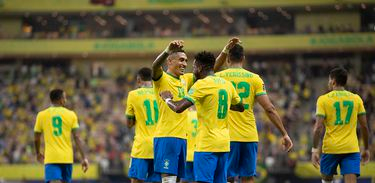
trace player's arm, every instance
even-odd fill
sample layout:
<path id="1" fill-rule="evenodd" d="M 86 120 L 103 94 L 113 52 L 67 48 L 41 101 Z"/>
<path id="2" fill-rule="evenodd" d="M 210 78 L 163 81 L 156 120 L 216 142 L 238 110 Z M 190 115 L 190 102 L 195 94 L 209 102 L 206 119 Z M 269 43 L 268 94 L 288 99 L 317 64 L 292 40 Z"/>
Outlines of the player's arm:
<path id="1" fill-rule="evenodd" d="M 42 154 L 40 149 L 41 143 L 41 139 L 42 133 L 40 132 L 34 132 L 34 145 L 35 147 L 37 160 L 41 163 L 45 162 L 44 161 L 44 157 L 43 152 Z"/>
<path id="2" fill-rule="evenodd" d="M 230 110 L 241 112 L 245 111 L 244 110 L 244 107 L 241 101 L 240 103 L 233 105 L 230 106 Z"/>
<path id="3" fill-rule="evenodd" d="M 44 155 L 41 151 L 40 149 L 41 143 L 41 139 L 43 128 L 42 121 L 40 113 L 38 113 L 36 118 L 36 122 L 34 128 L 34 144 L 36 152 L 36 157 L 38 162 L 43 163 L 44 163 Z"/>
<path id="4" fill-rule="evenodd" d="M 128 128 L 131 128 L 135 125 L 136 121 L 134 116 L 127 116 L 126 120 L 126 124 Z"/>
<path id="5" fill-rule="evenodd" d="M 363 114 L 358 115 L 358 119 L 360 126 L 363 142 L 364 146 L 364 150 L 361 154 L 361 160 L 363 164 L 364 164 L 368 163 L 370 159 L 369 142 L 369 130 L 365 113 Z"/>
<path id="6" fill-rule="evenodd" d="M 235 44 L 240 43 L 240 42 L 239 38 L 235 37 L 231 38 L 225 47 L 224 47 L 222 51 L 216 59 L 214 67 L 214 72 L 218 72 L 218 71 L 222 70 L 222 68 L 226 60 L 229 53 L 229 51 Z"/>
<path id="7" fill-rule="evenodd" d="M 85 148 L 79 135 L 78 130 L 79 129 L 73 129 L 72 132 L 73 138 L 75 142 L 76 146 L 77 147 L 82 159 L 81 164 L 82 162 L 82 168 L 85 173 L 88 170 L 89 164 L 87 157 L 86 158 Z"/>
<path id="8" fill-rule="evenodd" d="M 288 134 L 277 111 L 276 110 L 276 109 L 270 100 L 267 94 L 263 94 L 265 95 L 260 95 L 256 97 L 256 101 L 260 104 L 265 111 L 267 116 L 280 132 L 281 133 L 283 137 L 282 141 L 284 148 L 284 150 L 289 151 L 293 147 L 293 143 Z"/>
<path id="9" fill-rule="evenodd" d="M 173 101 L 173 96 L 171 92 L 169 91 L 164 91 L 160 93 L 160 95 L 165 102 L 166 102 L 170 109 L 177 113 L 181 113 L 182 112 L 194 104 L 190 101 L 185 98 L 179 101 Z"/>
<path id="10" fill-rule="evenodd" d="M 182 48 L 183 46 L 183 41 L 181 40 L 175 40 L 171 42 L 170 42 L 165 50 L 161 53 L 158 56 L 154 61 L 152 65 L 152 76 L 153 80 L 158 80 L 161 76 L 163 72 L 162 67 L 162 66 L 166 60 L 169 55 L 171 51 Z"/>
<path id="11" fill-rule="evenodd" d="M 313 130 L 313 140 L 312 155 L 311 160 L 314 167 L 319 168 L 320 164 L 319 158 L 320 160 L 319 153 L 320 152 L 318 147 L 319 145 L 321 136 L 324 129 L 324 123 L 325 117 L 320 115 L 317 115 L 316 117 L 316 121 Z"/>

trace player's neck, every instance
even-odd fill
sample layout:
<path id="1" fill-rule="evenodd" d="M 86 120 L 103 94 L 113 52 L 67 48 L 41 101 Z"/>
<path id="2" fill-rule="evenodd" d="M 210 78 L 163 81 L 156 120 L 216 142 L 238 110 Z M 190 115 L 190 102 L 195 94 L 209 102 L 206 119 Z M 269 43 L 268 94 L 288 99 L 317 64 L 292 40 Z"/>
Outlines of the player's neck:
<path id="1" fill-rule="evenodd" d="M 198 79 L 203 79 L 208 76 L 213 75 L 214 75 L 214 71 L 208 71 L 206 72 L 202 72 L 201 77 Z"/>
<path id="2" fill-rule="evenodd" d="M 346 89 L 342 86 L 334 86 L 331 88 L 335 91 L 342 91 Z"/>
<path id="3" fill-rule="evenodd" d="M 55 103 L 51 103 L 53 104 L 50 106 L 55 107 L 65 107 L 63 105 Z"/>
<path id="4" fill-rule="evenodd" d="M 167 68 L 167 73 L 170 75 L 175 76 L 173 77 L 179 78 L 180 76 L 181 75 L 177 73 L 177 74 L 168 69 Z"/>
<path id="5" fill-rule="evenodd" d="M 242 68 L 242 63 L 233 63 L 233 62 L 228 66 L 231 68 Z"/>
<path id="6" fill-rule="evenodd" d="M 140 87 L 145 88 L 151 88 L 152 86 L 152 82 L 147 82 L 149 81 L 145 82 L 142 82 L 140 85 Z"/>

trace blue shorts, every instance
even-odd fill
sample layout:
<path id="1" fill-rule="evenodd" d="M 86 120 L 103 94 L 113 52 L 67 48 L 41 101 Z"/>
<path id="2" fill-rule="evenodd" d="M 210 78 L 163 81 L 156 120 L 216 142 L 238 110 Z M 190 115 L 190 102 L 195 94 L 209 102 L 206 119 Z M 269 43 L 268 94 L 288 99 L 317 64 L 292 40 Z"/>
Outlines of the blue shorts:
<path id="1" fill-rule="evenodd" d="M 194 182 L 195 180 L 194 175 L 193 162 L 186 162 L 185 171 L 185 178 L 182 179 L 183 181 L 188 182 Z"/>
<path id="2" fill-rule="evenodd" d="M 45 182 L 47 183 L 50 181 L 56 180 L 60 180 L 66 182 L 71 182 L 72 174 L 72 168 L 73 170 L 72 164 L 45 164 Z"/>
<path id="3" fill-rule="evenodd" d="M 176 175 L 177 177 L 184 178 L 185 176 L 186 150 L 186 139 L 177 138 L 171 137 L 163 137 L 159 138 L 154 138 L 154 164 L 155 172 Z"/>
<path id="4" fill-rule="evenodd" d="M 154 172 L 154 170 L 153 159 L 145 159 L 135 158 L 131 158 L 130 166 L 128 174 L 129 178 L 131 178 L 141 180 L 148 182 L 161 182 L 161 175 L 157 173 Z"/>
<path id="5" fill-rule="evenodd" d="M 194 169 L 195 181 L 199 182 L 218 183 L 227 183 L 227 163 L 229 152 L 194 152 Z"/>
<path id="6" fill-rule="evenodd" d="M 258 147 L 258 143 L 256 142 L 230 142 L 230 151 L 228 159 L 228 169 L 227 173 L 228 177 L 234 177 L 238 176 L 243 177 L 251 177 L 256 176 L 257 155 Z"/>
<path id="7" fill-rule="evenodd" d="M 356 174 L 358 177 L 360 174 L 360 153 L 350 153 L 346 154 L 322 154 L 321 160 L 320 163 L 320 170 L 322 174 L 327 175 L 332 175 L 337 174 L 337 166 L 340 165 L 340 169 L 341 175 L 350 174 Z"/>

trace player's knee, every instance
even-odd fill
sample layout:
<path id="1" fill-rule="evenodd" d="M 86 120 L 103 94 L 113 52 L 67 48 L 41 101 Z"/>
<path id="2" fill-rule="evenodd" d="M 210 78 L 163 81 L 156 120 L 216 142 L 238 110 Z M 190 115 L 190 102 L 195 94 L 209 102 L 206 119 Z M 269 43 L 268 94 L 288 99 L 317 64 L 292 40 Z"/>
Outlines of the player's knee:
<path id="1" fill-rule="evenodd" d="M 333 181 L 333 176 L 331 175 L 326 175 L 322 174 L 322 183 L 332 183 Z"/>
<path id="2" fill-rule="evenodd" d="M 236 178 L 233 177 L 228 177 L 227 180 L 227 182 L 234 183 L 234 179 Z"/>
<path id="3" fill-rule="evenodd" d="M 241 177 L 241 182 L 246 183 L 254 183 L 255 181 L 253 180 L 255 180 L 253 176 L 248 176 L 250 177 Z"/>

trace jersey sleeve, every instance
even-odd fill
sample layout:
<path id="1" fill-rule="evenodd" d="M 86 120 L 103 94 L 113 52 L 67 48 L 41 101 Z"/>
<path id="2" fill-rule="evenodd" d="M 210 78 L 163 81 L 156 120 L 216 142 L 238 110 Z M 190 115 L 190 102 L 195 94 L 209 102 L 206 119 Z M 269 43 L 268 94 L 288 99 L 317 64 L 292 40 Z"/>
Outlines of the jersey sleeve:
<path id="1" fill-rule="evenodd" d="M 359 95 L 357 95 L 359 107 L 358 108 L 358 115 L 362 115 L 367 113 L 366 112 L 363 102 L 363 101 Z"/>
<path id="2" fill-rule="evenodd" d="M 255 96 L 258 96 L 267 94 L 265 87 L 265 85 L 263 81 L 260 77 L 257 77 L 256 82 L 254 82 Z"/>
<path id="3" fill-rule="evenodd" d="M 163 71 L 161 76 L 155 80 L 153 78 L 152 80 L 153 84 L 155 87 L 159 87 L 161 84 L 161 83 L 165 77 L 166 73 L 163 72 L 165 71 Z"/>
<path id="4" fill-rule="evenodd" d="M 125 114 L 128 119 L 135 119 L 134 105 L 133 102 L 133 96 L 132 92 L 130 92 L 127 99 L 126 109 Z"/>
<path id="5" fill-rule="evenodd" d="M 38 113 L 36 118 L 36 122 L 34 128 L 34 132 L 39 132 L 39 133 L 43 132 L 42 122 L 40 113 Z"/>
<path id="6" fill-rule="evenodd" d="M 203 97 L 205 96 L 204 89 L 202 89 L 202 87 L 201 82 L 197 82 L 189 89 L 188 93 L 189 94 L 184 97 L 184 98 L 188 100 L 194 104 L 195 102 L 199 100 Z"/>
<path id="7" fill-rule="evenodd" d="M 232 84 L 229 84 L 230 88 L 231 88 L 232 94 L 231 105 L 235 105 L 240 103 L 241 102 L 241 98 L 240 97 L 235 89 Z"/>
<path id="8" fill-rule="evenodd" d="M 78 118 L 75 112 L 72 112 L 72 129 L 75 130 L 73 129 L 78 129 L 79 127 Z"/>
<path id="9" fill-rule="evenodd" d="M 322 96 L 318 98 L 316 106 L 316 116 L 320 116 L 326 118 L 326 112 L 324 106 L 324 100 Z"/>

